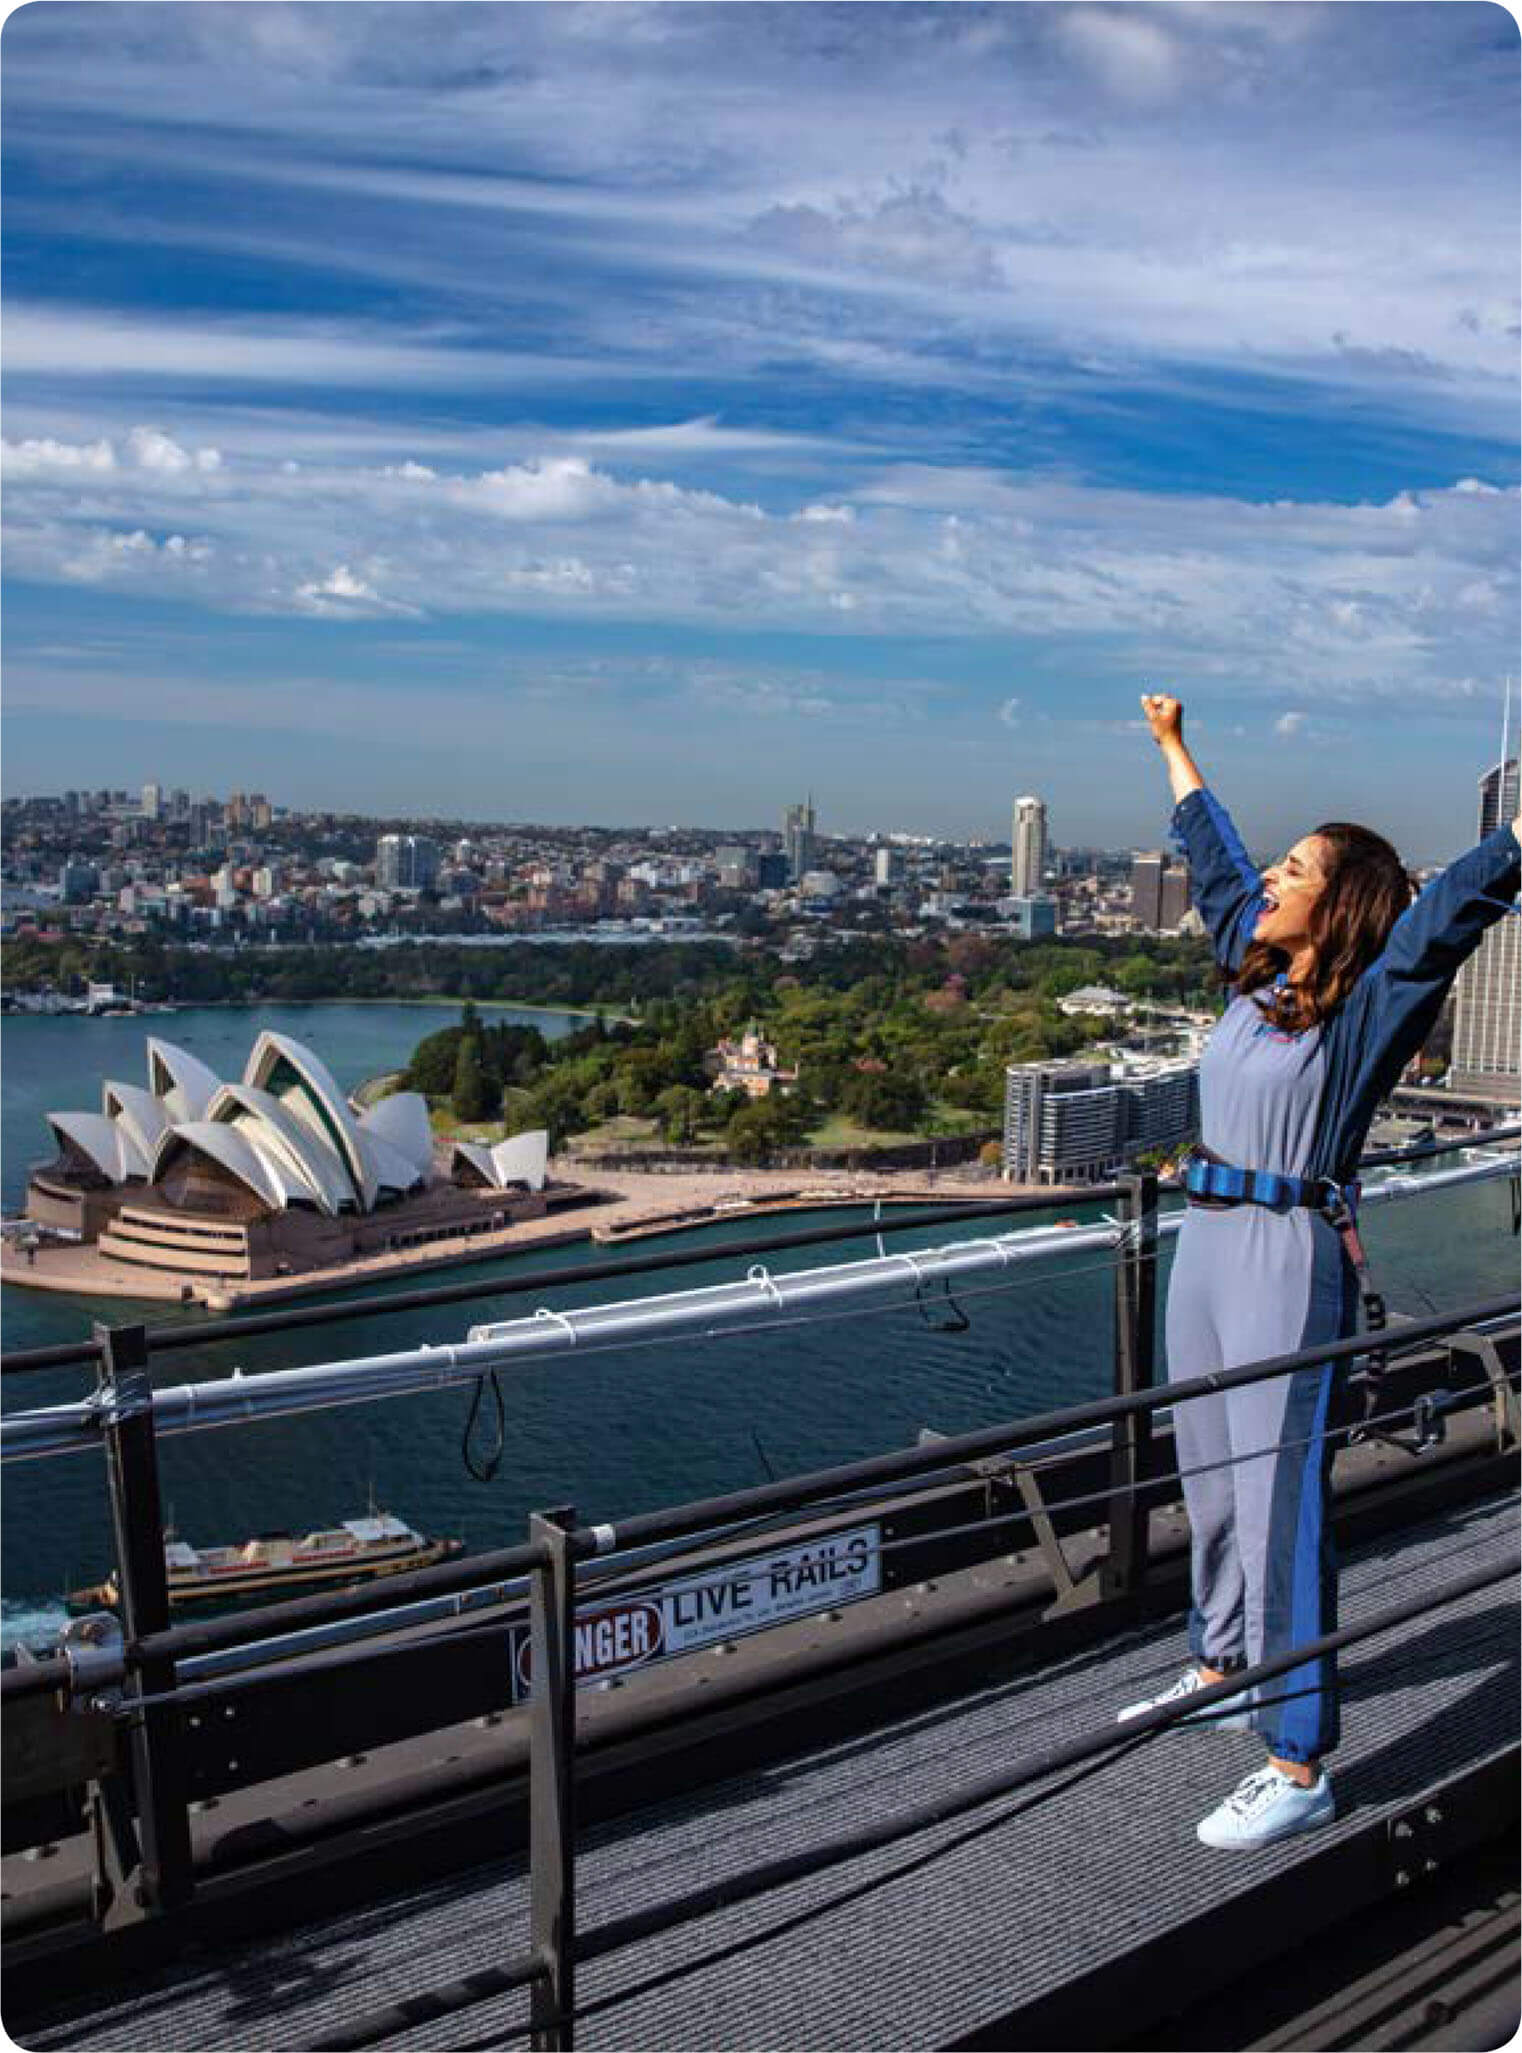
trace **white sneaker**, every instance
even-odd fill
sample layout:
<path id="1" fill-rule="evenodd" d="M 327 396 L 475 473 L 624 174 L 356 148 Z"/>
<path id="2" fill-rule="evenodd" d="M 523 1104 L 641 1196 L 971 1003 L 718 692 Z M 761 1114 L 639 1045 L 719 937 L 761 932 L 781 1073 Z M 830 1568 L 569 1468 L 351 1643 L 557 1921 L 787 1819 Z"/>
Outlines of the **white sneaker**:
<path id="1" fill-rule="evenodd" d="M 1225 1730 L 1251 1730 L 1251 1693 L 1244 1691 L 1180 1718 L 1179 1724 L 1193 1723 Z M 1150 1712 L 1180 1704 L 1208 1686 L 1199 1668 L 1191 1664 L 1169 1688 L 1158 1695 L 1129 1705 L 1117 1713 L 1117 1722 L 1124 1722 Z"/>
<path id="2" fill-rule="evenodd" d="M 1252 1773 L 1197 1827 L 1197 1838 L 1206 1845 L 1222 1849 L 1251 1850 L 1332 1822 L 1336 1812 L 1330 1777 L 1322 1770 L 1314 1784 L 1304 1788 L 1270 1763 Z"/>

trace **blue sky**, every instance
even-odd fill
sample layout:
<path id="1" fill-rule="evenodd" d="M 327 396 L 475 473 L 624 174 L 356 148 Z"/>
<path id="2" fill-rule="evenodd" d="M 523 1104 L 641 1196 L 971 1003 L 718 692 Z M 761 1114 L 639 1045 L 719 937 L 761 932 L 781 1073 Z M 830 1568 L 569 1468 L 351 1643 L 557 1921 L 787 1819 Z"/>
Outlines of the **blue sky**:
<path id="1" fill-rule="evenodd" d="M 89 5 L 33 0 L 4 27 L 6 791 L 105 783 L 264 789 L 285 803 L 513 819 L 768 825 L 810 784 L 825 828 L 1001 835 L 1017 791 L 1045 794 L 1058 841 L 1156 842 L 1165 809 L 1134 701 L 1143 687 L 1177 689 L 1206 767 L 1255 846 L 1289 839 L 1322 816 L 1367 817 L 1422 862 L 1470 838 L 1476 772 L 1495 756 L 1503 676 L 1517 667 L 1518 28 L 1500 6 L 1458 4 L 786 4 Z"/>

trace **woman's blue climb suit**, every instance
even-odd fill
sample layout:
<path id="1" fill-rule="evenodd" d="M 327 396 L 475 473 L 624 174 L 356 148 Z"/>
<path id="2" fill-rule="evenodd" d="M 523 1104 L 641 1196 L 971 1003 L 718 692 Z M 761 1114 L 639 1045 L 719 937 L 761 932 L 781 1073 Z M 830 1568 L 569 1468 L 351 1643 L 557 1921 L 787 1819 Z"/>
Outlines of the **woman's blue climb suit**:
<path id="1" fill-rule="evenodd" d="M 1210 1154 L 1241 1168 L 1351 1183 L 1375 1109 L 1430 1032 L 1457 971 L 1519 888 L 1519 847 L 1508 825 L 1455 861 L 1408 909 L 1343 1005 L 1322 1025 L 1295 1036 L 1273 1028 L 1253 995 L 1235 997 L 1212 1032 L 1201 1063 L 1201 1141 Z M 1173 1415 L 1192 1538 L 1191 1651 L 1221 1670 L 1257 1662 L 1336 1629 L 1336 1582 L 1328 1503 L 1332 1445 L 1326 1429 L 1338 1367 L 1329 1364 L 1182 1403 Z M 1313 1209 L 1242 1203 L 1223 1209 L 1189 1208 L 1179 1235 L 1167 1300 L 1166 1335 L 1169 1379 L 1182 1380 L 1350 1335 L 1356 1328 L 1356 1281 L 1336 1228 Z M 1198 789 L 1175 810 L 1174 833 L 1187 851 L 1195 900 L 1223 967 L 1238 967 L 1264 903 L 1263 884 L 1226 813 L 1210 792 Z M 1334 1661 L 1309 1662 L 1268 1686 L 1253 1723 L 1273 1756 L 1312 1762 L 1335 1746 L 1339 1733 Z"/>

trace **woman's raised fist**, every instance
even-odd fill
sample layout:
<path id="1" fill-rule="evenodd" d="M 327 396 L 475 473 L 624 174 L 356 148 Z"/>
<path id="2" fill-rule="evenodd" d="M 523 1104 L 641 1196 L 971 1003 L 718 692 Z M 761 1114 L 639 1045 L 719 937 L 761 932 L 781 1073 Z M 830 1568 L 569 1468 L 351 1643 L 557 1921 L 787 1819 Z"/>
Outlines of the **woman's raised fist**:
<path id="1" fill-rule="evenodd" d="M 1182 739 L 1182 703 L 1176 698 L 1162 694 L 1143 694 L 1140 702 L 1154 739 L 1159 745 Z"/>

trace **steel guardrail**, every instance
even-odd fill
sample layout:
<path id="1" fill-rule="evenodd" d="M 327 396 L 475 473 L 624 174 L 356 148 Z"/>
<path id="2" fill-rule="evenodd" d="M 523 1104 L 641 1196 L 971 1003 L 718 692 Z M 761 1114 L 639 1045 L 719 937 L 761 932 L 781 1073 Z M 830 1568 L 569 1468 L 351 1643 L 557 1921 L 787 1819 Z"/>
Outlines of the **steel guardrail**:
<path id="1" fill-rule="evenodd" d="M 1370 1336 L 1359 1334 L 1207 1375 L 1053 1410 L 906 1449 L 619 1521 L 576 1527 L 568 1537 L 573 1560 L 584 1561 L 701 1532 L 765 1514 L 803 1509 L 864 1487 L 902 1482 L 1082 1430 L 1149 1413 L 1185 1400 L 1368 1354 Z M 125 1643 L 124 1669 L 253 1642 L 269 1632 L 381 1612 L 411 1598 L 461 1591 L 542 1566 L 542 1552 L 529 1544 L 393 1576 L 354 1590 L 300 1598 L 250 1611 L 179 1625 Z M 1455 1332 L 1484 1326 L 1522 1311 L 1522 1298 L 1515 1294 L 1481 1301 L 1390 1330 L 1386 1345 L 1403 1353 Z M 0 1674 L 0 1701 L 59 1687 L 57 1663 L 39 1661 Z"/>

